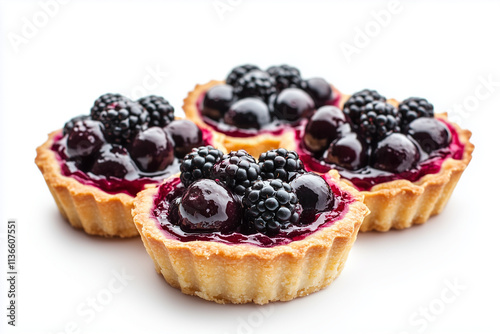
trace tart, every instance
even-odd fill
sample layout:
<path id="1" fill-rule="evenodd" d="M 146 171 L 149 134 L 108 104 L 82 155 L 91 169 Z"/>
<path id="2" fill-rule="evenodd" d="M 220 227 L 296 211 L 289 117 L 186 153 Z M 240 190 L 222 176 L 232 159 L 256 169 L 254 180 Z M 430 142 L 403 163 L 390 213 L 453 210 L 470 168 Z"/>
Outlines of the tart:
<path id="1" fill-rule="evenodd" d="M 318 77 L 307 79 L 303 79 L 298 69 L 289 65 L 272 66 L 265 71 L 254 65 L 246 65 L 237 66 L 230 72 L 225 81 L 215 80 L 196 86 L 185 99 L 183 108 L 187 118 L 198 124 L 201 128 L 210 130 L 223 136 L 224 145 L 228 151 L 244 149 L 256 157 L 267 150 L 283 147 L 293 149 L 294 131 L 315 109 L 325 105 L 339 105 L 342 96 L 338 90 L 324 79 Z"/>
<path id="2" fill-rule="evenodd" d="M 315 292 L 329 285 L 341 272 L 363 219 L 369 212 L 358 192 L 339 180 L 338 172 L 332 171 L 323 175 L 306 172 L 296 153 L 282 149 L 265 152 L 266 162 L 259 163 L 243 149 L 224 155 L 213 148 L 199 147 L 182 162 L 180 175 L 172 176 L 159 186 L 145 189 L 137 195 L 133 212 L 134 220 L 146 249 L 154 262 L 156 270 L 171 285 L 184 293 L 219 303 L 251 303 L 264 304 L 274 301 L 286 301 Z"/>
<path id="3" fill-rule="evenodd" d="M 132 220 L 131 212 L 134 196 L 148 185 L 161 183 L 167 177 L 178 172 L 179 160 L 194 147 L 207 143 L 217 145 L 216 137 L 206 130 L 200 130 L 191 120 L 174 120 L 174 110 L 164 97 L 150 96 L 134 101 L 117 94 L 104 94 L 96 100 L 89 115 L 78 116 L 67 122 L 62 130 L 57 130 L 50 133 L 46 142 L 38 147 L 35 162 L 41 171 L 60 212 L 73 227 L 82 229 L 89 234 L 111 237 L 130 237 L 139 235 Z"/>

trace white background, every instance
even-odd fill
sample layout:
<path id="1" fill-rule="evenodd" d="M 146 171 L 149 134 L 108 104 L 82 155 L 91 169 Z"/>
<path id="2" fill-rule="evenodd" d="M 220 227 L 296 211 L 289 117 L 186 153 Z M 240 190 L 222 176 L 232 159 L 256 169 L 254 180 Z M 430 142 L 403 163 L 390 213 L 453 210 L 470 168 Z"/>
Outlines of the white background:
<path id="1" fill-rule="evenodd" d="M 16 333 L 167 333 L 472 333 L 499 333 L 499 273 L 498 162 L 500 87 L 499 2 L 402 2 L 394 11 L 387 1 L 311 2 L 229 0 L 196 2 L 133 1 L 74 1 L 49 8 L 51 16 L 44 14 L 44 4 L 55 1 L 1 1 L 0 6 L 0 105 L 2 265 L 5 269 L 5 225 L 9 217 L 18 220 L 18 327 L 6 327 L 6 288 L 1 286 L 1 332 Z M 449 110 L 451 118 L 473 132 L 474 156 L 443 213 L 421 226 L 402 231 L 360 234 L 342 274 L 329 288 L 302 299 L 260 307 L 253 305 L 219 305 L 179 293 L 157 275 L 140 239 L 114 240 L 92 237 L 70 227 L 61 217 L 34 161 L 36 147 L 44 141 L 48 132 L 60 128 L 69 117 L 88 112 L 95 98 L 106 92 L 159 94 L 165 96 L 182 116 L 182 100 L 195 84 L 225 77 L 233 66 L 249 62 L 264 67 L 285 63 L 299 67 L 304 77 L 322 76 L 346 93 L 372 87 L 387 96 L 401 99 L 415 95 L 428 98 L 439 111 Z M 117 271 L 133 277 L 118 292 L 105 294 Z M 111 297 L 99 312 L 91 313 L 87 302 L 96 297 Z M 349 56 L 341 50 L 348 45 L 357 50 Z"/>

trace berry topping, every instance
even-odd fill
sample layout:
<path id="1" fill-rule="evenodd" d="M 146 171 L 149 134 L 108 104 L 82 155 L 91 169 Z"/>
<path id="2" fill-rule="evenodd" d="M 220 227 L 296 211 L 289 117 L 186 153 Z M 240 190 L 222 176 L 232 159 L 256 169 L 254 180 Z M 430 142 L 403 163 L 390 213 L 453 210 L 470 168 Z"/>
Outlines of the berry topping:
<path id="1" fill-rule="evenodd" d="M 109 93 L 102 95 L 96 100 L 95 101 L 93 106 L 91 109 L 91 118 L 94 120 L 100 120 L 100 116 L 101 112 L 105 110 L 106 107 L 110 104 L 115 103 L 121 101 L 128 100 L 127 98 L 119 94 L 114 94 Z"/>
<path id="2" fill-rule="evenodd" d="M 233 87 L 229 85 L 216 85 L 208 90 L 205 95 L 203 100 L 203 104 L 201 109 L 203 115 L 215 120 L 219 120 L 229 109 L 234 100 Z"/>
<path id="3" fill-rule="evenodd" d="M 179 204 L 179 225 L 184 231 L 193 232 L 216 232 L 229 233 L 235 230 L 241 221 L 242 210 L 241 205 L 233 196 L 229 190 L 221 183 L 210 179 L 202 179 L 191 184 L 186 190 Z"/>
<path id="4" fill-rule="evenodd" d="M 300 212 L 300 206 L 296 195 L 289 184 L 280 180 L 275 179 L 266 181 L 256 181 L 252 187 L 247 189 L 245 196 L 243 198 L 243 202 L 245 213 L 245 219 L 242 227 L 245 233 L 251 234 L 258 232 L 271 236 L 278 234 L 281 230 L 299 222 Z"/>
<path id="5" fill-rule="evenodd" d="M 416 145 L 406 136 L 400 133 L 393 133 L 378 143 L 372 155 L 372 163 L 375 168 L 386 171 L 396 173 L 407 171 L 414 167 L 420 158 L 420 154 Z"/>
<path id="6" fill-rule="evenodd" d="M 226 124 L 234 126 L 241 129 L 260 129 L 271 122 L 271 116 L 267 105 L 261 100 L 257 98 L 244 98 L 234 103 L 226 113 L 224 117 L 224 121 Z"/>
<path id="7" fill-rule="evenodd" d="M 278 148 L 280 149 L 271 150 L 261 154 L 259 158 L 259 165 L 261 172 L 261 177 L 264 179 L 280 179 L 286 182 L 290 182 L 297 174 L 304 173 L 304 169 L 303 164 L 298 155 L 295 151 L 289 151 L 283 148 Z"/>
<path id="8" fill-rule="evenodd" d="M 299 202 L 302 207 L 303 211 L 301 215 L 301 224 L 313 222 L 317 213 L 333 210 L 335 203 L 335 198 L 331 188 L 323 177 L 311 172 L 309 172 L 299 175 L 290 182 L 290 185 L 297 196 Z"/>
<path id="9" fill-rule="evenodd" d="M 222 160 L 214 165 L 211 178 L 218 179 L 228 186 L 236 194 L 241 196 L 244 195 L 246 189 L 250 187 L 254 182 L 260 178 L 260 168 L 254 158 L 244 150 L 237 151 L 233 151 L 223 156 Z"/>
<path id="10" fill-rule="evenodd" d="M 267 73 L 268 73 L 273 77 L 275 81 L 275 85 L 278 91 L 281 91 L 286 88 L 295 87 L 300 87 L 302 80 L 300 72 L 297 68 L 287 65 L 281 65 L 279 66 L 273 66 L 267 69 Z"/>
<path id="11" fill-rule="evenodd" d="M 302 83 L 302 87 L 313 99 L 317 108 L 321 106 L 334 99 L 334 97 L 331 85 L 323 78 L 313 78 L 306 80 Z"/>
<path id="12" fill-rule="evenodd" d="M 152 95 L 141 98 L 137 102 L 140 104 L 146 109 L 149 114 L 149 126 L 156 126 L 163 127 L 170 123 L 170 122 L 174 120 L 174 109 L 167 100 L 159 96 Z"/>
<path id="13" fill-rule="evenodd" d="M 68 132 L 67 143 L 67 152 L 68 157 L 87 157 L 97 153 L 105 141 L 103 133 L 103 128 L 102 123 L 88 119 L 83 120 L 79 120 L 73 123 L 72 129 Z"/>
<path id="14" fill-rule="evenodd" d="M 161 127 L 152 127 L 138 133 L 135 138 L 129 146 L 129 152 L 131 157 L 140 169 L 145 172 L 150 172 L 150 173 L 163 170 L 173 162 L 174 158 L 174 149 L 172 140 Z"/>
<path id="15" fill-rule="evenodd" d="M 173 140 L 175 145 L 174 152 L 176 157 L 181 159 L 187 154 L 195 147 L 203 145 L 203 136 L 202 132 L 195 123 L 191 122 L 193 121 L 182 119 L 184 120 L 174 120 L 163 129 L 171 136 Z"/>
<path id="16" fill-rule="evenodd" d="M 315 111 L 315 104 L 311 97 L 303 90 L 296 88 L 287 88 L 277 95 L 274 105 L 274 112 L 277 118 L 291 122 L 295 122 L 303 118 L 310 116 Z"/>
<path id="17" fill-rule="evenodd" d="M 106 177 L 108 179 L 113 177 L 120 179 L 133 179 L 136 175 L 136 168 L 126 149 L 119 145 L 107 144 L 102 147 L 95 161 L 90 170 L 93 174 Z"/>
<path id="18" fill-rule="evenodd" d="M 247 65 L 243 65 L 233 68 L 233 69 L 229 74 L 226 79 L 226 84 L 234 86 L 239 79 L 249 72 L 255 70 L 260 70 L 257 66 L 250 64 L 245 64 Z"/>
<path id="19" fill-rule="evenodd" d="M 401 120 L 402 124 L 406 125 L 410 123 L 414 120 L 421 117 L 434 117 L 434 109 L 433 105 L 423 98 L 416 97 L 412 97 L 407 99 L 400 103 L 398 109 L 401 116 Z"/>
<path id="20" fill-rule="evenodd" d="M 411 122 L 408 127 L 408 133 L 420 146 L 427 154 L 435 150 L 446 147 L 448 146 L 451 140 L 451 133 L 445 124 L 434 118 L 419 118 Z"/>
<path id="21" fill-rule="evenodd" d="M 148 112 L 138 103 L 127 100 L 123 100 L 109 104 L 99 113 L 99 119 L 105 127 L 104 132 L 109 143 L 122 144 L 130 143 L 138 132 L 146 128 L 149 117 Z M 91 118 L 95 119 L 94 116 Z"/>
<path id="22" fill-rule="evenodd" d="M 350 126 L 347 122 L 345 114 L 338 108 L 333 106 L 323 106 L 316 111 L 311 117 L 305 129 L 303 140 L 305 147 L 312 153 L 323 153 L 333 140 L 342 136 L 343 133 L 350 131 Z"/>
<path id="23" fill-rule="evenodd" d="M 234 85 L 234 91 L 236 95 L 240 98 L 249 97 L 258 97 L 266 101 L 267 101 L 268 97 L 276 91 L 275 83 L 273 78 L 266 72 L 258 70 L 254 70 L 249 72 L 239 79 Z"/>
<path id="24" fill-rule="evenodd" d="M 386 98 L 378 93 L 377 91 L 365 89 L 355 93 L 346 101 L 344 105 L 343 110 L 351 119 L 353 124 L 359 124 L 360 122 L 359 118 L 361 117 L 363 107 L 372 102 L 379 101 L 385 102 Z"/>
<path id="25" fill-rule="evenodd" d="M 203 178 L 210 178 L 212 169 L 215 164 L 220 161 L 223 155 L 223 152 L 211 146 L 201 146 L 193 149 L 191 153 L 187 154 L 184 158 L 180 166 L 181 175 L 180 176 L 182 182 L 186 187 L 196 180 Z"/>
<path id="26" fill-rule="evenodd" d="M 400 131 L 399 126 L 399 116 L 396 109 L 391 105 L 385 102 L 376 101 L 368 104 L 363 107 L 357 126 L 358 128 L 358 132 L 366 139 L 368 143 L 381 140 L 391 133 Z"/>
<path id="27" fill-rule="evenodd" d="M 332 142 L 329 148 L 325 153 L 324 158 L 325 161 L 350 170 L 357 170 L 367 165 L 369 157 L 367 146 L 363 140 L 360 140 L 359 136 L 355 133 L 348 133 L 347 135 Z"/>
<path id="28" fill-rule="evenodd" d="M 86 115 L 81 115 L 73 118 L 64 124 L 63 131 L 63 135 L 67 135 L 71 130 L 74 126 L 76 122 L 90 119 L 90 116 Z"/>

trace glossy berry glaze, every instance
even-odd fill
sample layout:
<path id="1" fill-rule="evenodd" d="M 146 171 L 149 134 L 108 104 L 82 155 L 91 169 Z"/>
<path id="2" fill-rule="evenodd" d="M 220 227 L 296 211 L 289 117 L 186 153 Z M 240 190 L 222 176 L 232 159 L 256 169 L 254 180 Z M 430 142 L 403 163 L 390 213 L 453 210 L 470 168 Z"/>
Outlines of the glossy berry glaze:
<path id="1" fill-rule="evenodd" d="M 369 166 L 353 171 L 343 168 L 334 164 L 330 164 L 317 158 L 305 148 L 302 139 L 304 135 L 305 127 L 301 126 L 296 129 L 296 137 L 297 151 L 307 170 L 321 173 L 325 173 L 332 169 L 336 169 L 343 178 L 347 179 L 359 190 L 364 191 L 368 191 L 375 185 L 395 180 L 404 179 L 413 182 L 417 181 L 422 177 L 428 174 L 434 174 L 439 172 L 444 161 L 448 158 L 459 160 L 463 158 L 464 146 L 460 141 L 457 132 L 452 125 L 441 119 L 437 119 L 444 124 L 450 132 L 451 136 L 451 141 L 448 146 L 431 152 L 429 154 L 420 149 L 420 160 L 413 169 L 399 173 L 393 173 L 377 169 Z"/>
<path id="2" fill-rule="evenodd" d="M 124 178 L 119 178 L 111 176 L 107 177 L 94 174 L 88 171 L 84 171 L 78 167 L 76 162 L 69 159 L 66 154 L 66 142 L 67 136 L 63 136 L 61 132 L 54 138 L 54 142 L 51 149 L 56 153 L 56 157 L 60 165 L 62 175 L 73 178 L 82 184 L 96 187 L 107 193 L 112 194 L 124 193 L 133 197 L 139 192 L 144 189 L 145 185 L 150 184 L 158 184 L 166 178 L 178 172 L 180 163 L 179 159 L 175 158 L 172 163 L 163 170 L 152 173 L 148 173 L 137 170 L 129 174 Z M 202 129 L 203 143 L 212 143 L 212 132 Z"/>
<path id="3" fill-rule="evenodd" d="M 281 245 L 285 245 L 291 242 L 301 240 L 321 229 L 330 226 L 344 217 L 349 208 L 349 204 L 353 202 L 353 198 L 347 193 L 338 188 L 331 179 L 329 175 L 325 174 L 324 177 L 330 186 L 335 197 L 335 205 L 332 211 L 324 212 L 316 214 L 315 221 L 307 225 L 295 225 L 279 232 L 276 236 L 271 237 L 261 233 L 257 233 L 248 235 L 238 231 L 225 234 L 221 232 L 200 233 L 183 231 L 178 223 L 171 220 L 180 218 L 171 215 L 170 212 L 176 211 L 170 209 L 173 204 L 175 199 L 182 195 L 185 189 L 179 177 L 173 177 L 160 186 L 158 192 L 153 201 L 152 217 L 157 219 L 159 227 L 164 230 L 164 234 L 167 238 L 178 240 L 183 242 L 196 241 L 212 241 L 235 245 L 238 244 L 247 244 L 262 247 L 272 247 Z"/>

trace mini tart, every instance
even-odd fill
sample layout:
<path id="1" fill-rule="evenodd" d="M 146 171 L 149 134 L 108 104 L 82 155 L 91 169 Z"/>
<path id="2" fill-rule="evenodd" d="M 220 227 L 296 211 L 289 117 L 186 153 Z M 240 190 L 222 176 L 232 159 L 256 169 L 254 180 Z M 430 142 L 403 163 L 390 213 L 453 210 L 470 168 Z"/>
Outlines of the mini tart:
<path id="1" fill-rule="evenodd" d="M 272 247 L 263 247 L 247 244 L 230 244 L 214 241 L 181 241 L 169 236 L 168 231 L 163 230 L 153 214 L 155 199 L 159 191 L 159 187 L 146 189 L 137 195 L 133 212 L 134 220 L 145 246 L 155 265 L 156 271 L 162 274 L 170 285 L 179 289 L 184 293 L 219 303 L 249 303 L 264 304 L 274 301 L 286 301 L 315 292 L 327 286 L 339 275 L 343 268 L 362 221 L 369 211 L 362 201 L 362 195 L 351 187 L 339 181 L 339 175 L 332 170 L 329 174 L 339 188 L 350 195 L 352 199 L 344 216 L 330 225 L 321 228 L 300 240 Z"/>
<path id="2" fill-rule="evenodd" d="M 55 141 L 62 134 L 60 129 L 49 134 L 47 141 L 36 149 L 37 153 L 35 161 L 42 174 L 62 216 L 75 228 L 82 229 L 88 234 L 109 237 L 132 237 L 137 236 L 138 232 L 134 224 L 131 213 L 134 197 L 126 193 L 111 194 L 102 190 L 95 186 L 83 184 L 73 177 L 63 175 L 61 169 L 61 163 L 56 153 L 52 148 Z M 220 145 L 221 141 L 219 141 L 217 136 L 213 136 L 210 141 L 214 145 Z"/>
<path id="3" fill-rule="evenodd" d="M 284 148 L 293 150 L 295 146 L 295 129 L 291 126 L 285 126 L 281 131 L 270 133 L 264 131 L 260 134 L 254 136 L 244 137 L 235 137 L 219 132 L 213 127 L 205 122 L 201 113 L 198 109 L 198 104 L 200 100 L 209 89 L 217 85 L 224 84 L 225 81 L 213 80 L 207 83 L 196 85 L 194 89 L 188 95 L 184 100 L 183 109 L 187 119 L 191 120 L 201 128 L 210 130 L 214 133 L 219 134 L 223 139 L 223 144 L 227 151 L 235 151 L 240 149 L 244 149 L 254 157 L 258 157 L 263 152 L 273 149 Z M 338 96 L 341 104 L 344 97 L 336 88 L 331 86 L 335 96 Z"/>

